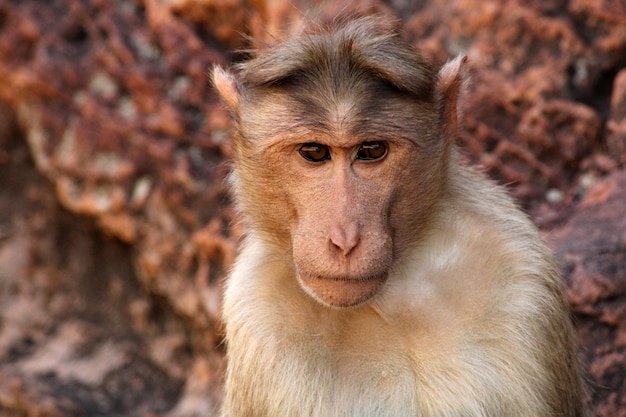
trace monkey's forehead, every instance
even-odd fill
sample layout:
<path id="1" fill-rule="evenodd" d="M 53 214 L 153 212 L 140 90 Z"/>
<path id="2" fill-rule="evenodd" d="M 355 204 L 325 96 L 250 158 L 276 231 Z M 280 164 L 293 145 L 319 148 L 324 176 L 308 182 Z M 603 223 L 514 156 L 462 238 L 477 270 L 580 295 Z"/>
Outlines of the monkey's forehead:
<path id="1" fill-rule="evenodd" d="M 436 77 L 434 66 L 402 39 L 398 31 L 393 29 L 385 19 L 369 17 L 353 19 L 339 26 L 324 27 L 314 26 L 312 30 L 306 30 L 259 52 L 257 56 L 247 62 L 240 65 L 240 80 L 244 88 L 255 90 L 288 84 L 297 84 L 301 83 L 317 85 L 332 84 L 338 87 L 359 77 L 367 76 L 384 81 L 398 90 L 418 97 L 431 96 Z"/>
<path id="2" fill-rule="evenodd" d="M 423 142 L 425 138 L 434 135 L 439 125 L 437 106 L 429 101 L 419 100 L 407 94 L 400 94 L 394 90 L 366 86 L 362 88 L 353 88 L 349 94 L 335 95 L 304 88 L 295 89 L 278 87 L 271 93 L 261 95 L 253 100 L 244 100 L 240 109 L 238 129 L 242 136 L 255 142 L 291 142 L 313 141 L 325 143 L 325 138 L 338 146 L 344 146 L 370 140 L 406 140 Z"/>

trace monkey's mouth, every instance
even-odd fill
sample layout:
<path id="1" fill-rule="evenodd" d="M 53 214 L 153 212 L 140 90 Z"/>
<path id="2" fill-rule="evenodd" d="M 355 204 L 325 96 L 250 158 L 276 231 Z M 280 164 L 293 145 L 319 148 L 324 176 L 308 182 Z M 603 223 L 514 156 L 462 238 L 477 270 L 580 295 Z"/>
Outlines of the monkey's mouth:
<path id="1" fill-rule="evenodd" d="M 298 271 L 298 277 L 299 281 L 305 292 L 324 305 L 336 307 L 349 307 L 361 304 L 373 297 L 380 289 L 387 280 L 387 272 L 370 275 L 353 277 L 347 276 L 325 276 L 312 274 L 302 271 Z"/>

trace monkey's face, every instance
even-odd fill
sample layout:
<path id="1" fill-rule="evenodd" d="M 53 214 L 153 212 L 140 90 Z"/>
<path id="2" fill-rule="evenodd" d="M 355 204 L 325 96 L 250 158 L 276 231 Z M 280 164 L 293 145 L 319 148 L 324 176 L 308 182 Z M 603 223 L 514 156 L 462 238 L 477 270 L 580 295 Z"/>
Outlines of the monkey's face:
<path id="1" fill-rule="evenodd" d="M 291 199 L 295 204 L 297 217 L 292 227 L 293 257 L 299 282 L 306 292 L 322 303 L 334 306 L 350 306 L 362 303 L 378 292 L 388 277 L 388 272 L 393 260 L 393 242 L 388 210 L 391 187 L 390 182 L 383 179 L 388 176 L 387 168 L 396 150 L 393 145 L 386 141 L 361 142 L 348 140 L 319 138 L 319 142 L 294 143 L 297 152 L 293 157 L 292 172 L 299 177 L 300 186 L 295 188 Z"/>
<path id="2" fill-rule="evenodd" d="M 290 252 L 298 281 L 305 292 L 324 305 L 342 307 L 359 305 L 372 298 L 384 288 L 394 261 L 409 242 L 413 242 L 435 198 L 442 147 L 431 131 L 437 123 L 431 117 L 433 112 L 414 101 L 399 97 L 379 103 L 375 106 L 344 100 L 333 106 L 327 106 L 323 116 L 318 112 L 298 111 L 298 99 L 294 102 L 292 97 L 278 95 L 242 112 L 241 132 L 247 139 L 237 147 L 237 174 L 244 211 L 252 221 L 254 229 L 269 235 Z"/>
<path id="3" fill-rule="evenodd" d="M 360 29 L 308 35 L 285 41 L 261 51 L 251 60 L 240 67 L 239 77 L 217 68 L 213 72 L 214 84 L 236 121 L 234 186 L 237 201 L 252 231 L 262 236 L 266 244 L 275 245 L 293 265 L 294 273 L 303 290 L 325 306 L 347 307 L 364 303 L 385 289 L 395 262 L 410 246 L 420 244 L 420 237 L 443 188 L 447 143 L 444 134 L 446 121 L 456 117 L 456 98 L 448 100 L 446 90 L 459 84 L 451 81 L 457 72 L 449 71 L 439 78 L 431 64 L 401 41 L 395 32 L 382 27 L 365 36 Z"/>

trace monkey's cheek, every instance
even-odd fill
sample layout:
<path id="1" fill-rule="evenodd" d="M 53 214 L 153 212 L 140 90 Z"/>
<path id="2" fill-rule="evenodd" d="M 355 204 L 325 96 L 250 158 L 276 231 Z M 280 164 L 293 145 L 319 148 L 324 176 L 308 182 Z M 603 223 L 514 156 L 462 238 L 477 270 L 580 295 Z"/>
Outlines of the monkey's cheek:
<path id="1" fill-rule="evenodd" d="M 387 279 L 387 274 L 382 274 L 375 276 L 362 279 L 340 279 L 320 277 L 316 277 L 305 274 L 298 274 L 298 279 L 302 287 L 306 293 L 322 304 L 331 307 L 350 307 L 359 305 L 369 300 L 380 291 Z"/>

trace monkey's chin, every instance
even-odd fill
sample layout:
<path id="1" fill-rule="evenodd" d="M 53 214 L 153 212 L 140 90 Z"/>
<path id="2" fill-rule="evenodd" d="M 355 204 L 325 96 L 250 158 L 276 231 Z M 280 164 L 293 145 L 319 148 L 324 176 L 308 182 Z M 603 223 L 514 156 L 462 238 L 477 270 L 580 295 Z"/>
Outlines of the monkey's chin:
<path id="1" fill-rule="evenodd" d="M 387 279 L 387 273 L 382 273 L 375 275 L 355 278 L 347 277 L 332 277 L 320 276 L 299 272 L 298 279 L 305 292 L 322 304 L 331 307 L 350 307 L 357 306 L 367 301 L 377 294 Z"/>

